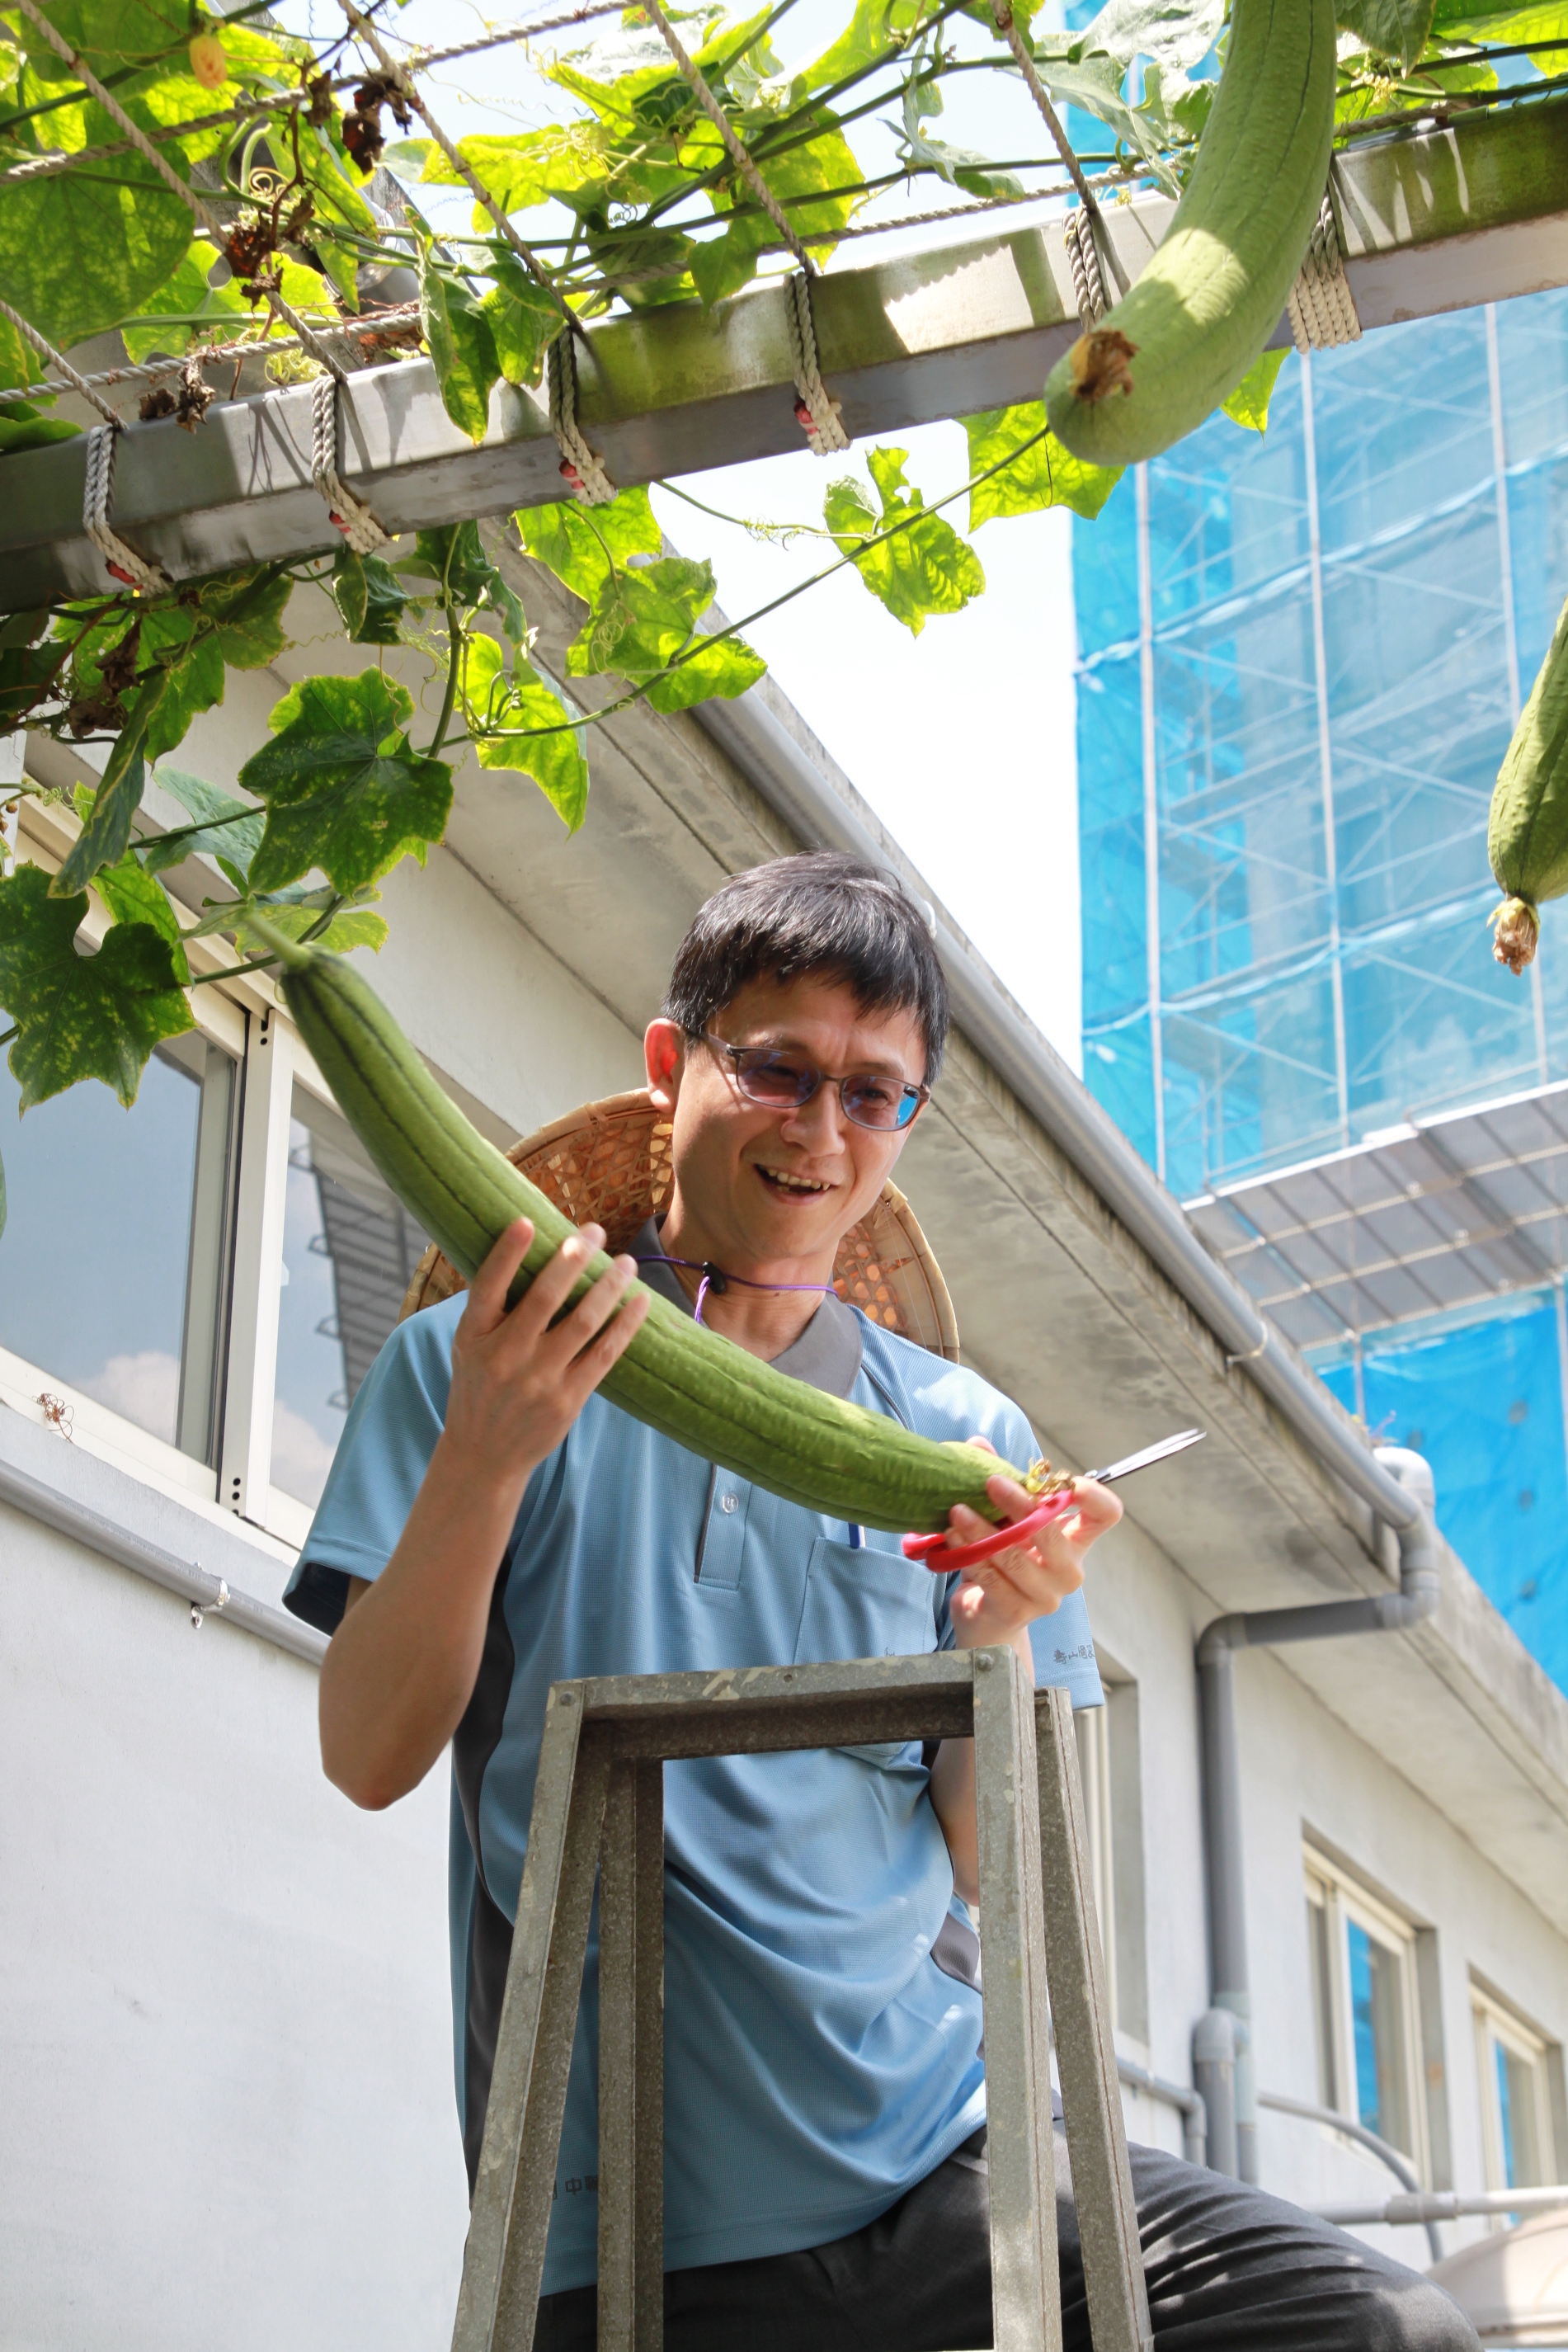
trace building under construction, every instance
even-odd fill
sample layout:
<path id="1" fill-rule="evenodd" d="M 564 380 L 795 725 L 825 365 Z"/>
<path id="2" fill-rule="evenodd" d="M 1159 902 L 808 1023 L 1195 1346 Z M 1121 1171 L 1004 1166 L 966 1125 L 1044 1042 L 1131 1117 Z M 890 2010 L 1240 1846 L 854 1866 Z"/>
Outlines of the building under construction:
<path id="1" fill-rule="evenodd" d="M 1218 416 L 1120 489 L 1096 523 L 1075 525 L 1086 1080 L 1224 1257 L 1374 1435 L 1415 1446 L 1434 1463 L 1440 1524 L 1496 1603 L 1560 1683 L 1568 1681 L 1568 1584 L 1558 1531 L 1568 1494 L 1568 1327 L 1563 1309 L 1568 940 L 1548 912 L 1541 957 L 1520 982 L 1488 954 L 1487 806 L 1496 772 L 1568 588 L 1568 294 L 1551 292 L 1410 324 L 1286 362 L 1263 436 Z"/>

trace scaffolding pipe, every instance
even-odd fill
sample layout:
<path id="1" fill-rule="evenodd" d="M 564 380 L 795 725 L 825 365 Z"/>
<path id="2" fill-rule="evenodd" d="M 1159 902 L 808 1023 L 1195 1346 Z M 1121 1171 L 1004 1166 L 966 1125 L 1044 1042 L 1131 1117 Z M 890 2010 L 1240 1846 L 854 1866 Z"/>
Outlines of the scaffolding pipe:
<path id="1" fill-rule="evenodd" d="M 1432 1512 L 1435 1491 L 1429 1465 L 1406 1448 L 1378 1448 L 1376 1459 L 1387 1476 L 1398 1480 L 1415 1517 L 1399 1533 L 1399 1591 L 1354 1600 L 1228 1615 L 1210 1622 L 1197 1643 L 1204 1788 L 1204 1823 L 1208 1902 L 1212 2014 L 1228 2011 L 1236 2019 L 1236 2169 L 1241 2180 L 1258 2182 L 1256 2095 L 1253 2083 L 1239 1747 L 1235 1717 L 1233 1657 L 1238 1649 L 1408 1629 L 1431 1616 L 1438 1604 L 1439 1582 Z"/>

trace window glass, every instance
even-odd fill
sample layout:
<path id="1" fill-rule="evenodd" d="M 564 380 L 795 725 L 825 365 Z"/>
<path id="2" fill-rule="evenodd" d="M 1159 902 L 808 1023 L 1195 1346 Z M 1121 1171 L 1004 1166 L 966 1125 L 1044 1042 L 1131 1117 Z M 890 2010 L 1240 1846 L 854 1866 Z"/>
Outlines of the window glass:
<path id="1" fill-rule="evenodd" d="M 1499 2108 L 1500 2148 L 1504 2181 L 1509 2188 L 1536 2185 L 1542 2179 L 1537 2128 L 1537 2091 L 1535 2064 L 1494 2038 L 1493 2046 Z"/>
<path id="2" fill-rule="evenodd" d="M 290 1132 L 273 1439 L 272 1484 L 304 1504 L 318 1502 L 350 1403 L 397 1316 L 427 1239 L 382 1181 L 342 1117 L 296 1087 Z"/>
<path id="3" fill-rule="evenodd" d="M 1364 2126 L 1408 2153 L 1409 2137 L 1404 2080 L 1404 2025 L 1401 1958 L 1353 1918 L 1347 1925 L 1347 1954 L 1351 1987 L 1357 2116 Z"/>
<path id="4" fill-rule="evenodd" d="M 232 1058 L 195 1032 L 159 1046 L 144 1070 L 137 1102 L 128 1113 L 98 1081 L 85 1082 L 17 1117 L 19 1089 L 8 1068 L 0 1064 L 0 1104 L 9 1213 L 0 1246 L 0 1344 L 202 1463 L 214 1459 L 218 1361 L 222 1346 L 235 1083 Z"/>

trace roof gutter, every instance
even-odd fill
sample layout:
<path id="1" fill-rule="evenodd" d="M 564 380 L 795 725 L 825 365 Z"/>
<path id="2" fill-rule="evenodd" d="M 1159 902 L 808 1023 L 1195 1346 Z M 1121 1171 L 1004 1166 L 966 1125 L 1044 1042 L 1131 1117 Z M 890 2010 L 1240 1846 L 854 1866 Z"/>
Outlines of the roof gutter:
<path id="1" fill-rule="evenodd" d="M 1093 1097 L 1011 1003 L 988 967 L 968 944 L 937 920 L 937 941 L 958 1027 L 1214 1333 L 1231 1362 L 1239 1363 L 1316 1457 L 1396 1531 L 1414 1527 L 1420 1506 L 1375 1458 L 1324 1385 L 1300 1362 L 1235 1279 L 1209 1255 L 1175 1196 L 1160 1182 Z M 756 690 L 740 698 L 704 704 L 692 715 L 806 845 L 841 849 L 886 867 L 888 846 L 834 788 Z"/>

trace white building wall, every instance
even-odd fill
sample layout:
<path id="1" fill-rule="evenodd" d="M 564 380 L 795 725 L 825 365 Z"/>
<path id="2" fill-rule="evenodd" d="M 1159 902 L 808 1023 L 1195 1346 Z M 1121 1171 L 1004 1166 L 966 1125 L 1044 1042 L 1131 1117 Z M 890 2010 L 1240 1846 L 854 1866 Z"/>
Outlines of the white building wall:
<path id="1" fill-rule="evenodd" d="M 445 1771 L 386 1816 L 359 1814 L 320 1774 L 313 1666 L 213 1621 L 196 1632 L 184 1603 L 16 1512 L 0 1507 L 0 2344 L 6 2352 L 423 2352 L 446 2339 L 460 2265 L 467 2197 L 454 2107 L 445 1927 Z M 99 1488 L 133 1482 L 103 1468 Z"/>
<path id="2" fill-rule="evenodd" d="M 1279 1654 L 1248 1650 L 1235 1660 L 1255 2055 L 1258 2087 L 1316 2105 L 1320 2095 L 1303 1878 L 1303 1843 L 1310 1835 L 1416 1926 L 1436 1932 L 1442 2080 L 1427 2082 L 1428 2103 L 1445 2098 L 1451 2158 L 1448 2176 L 1426 2184 L 1473 2193 L 1488 2188 L 1470 1989 L 1472 1969 L 1486 1979 L 1553 2042 L 1568 2043 L 1568 1942 L 1410 1780 L 1391 1768 L 1301 1684 Z M 1095 1550 L 1088 1593 L 1097 1639 L 1111 1664 L 1138 1683 L 1149 2027 L 1148 2047 L 1119 2032 L 1123 2053 L 1176 2081 L 1189 2081 L 1191 2026 L 1208 2002 L 1195 1639 L 1217 1611 L 1137 1527 L 1124 1526 Z M 1260 2166 L 1264 2188 L 1307 2206 L 1383 2202 L 1400 2184 L 1376 2157 L 1317 2125 L 1263 2109 L 1260 2115 Z M 1179 2151 L 1178 2118 L 1143 2095 L 1127 2094 L 1130 2135 Z M 1424 2231 L 1403 2226 L 1359 2232 L 1400 2261 L 1425 2269 L 1429 2258 Z M 1485 2232 L 1485 2221 L 1443 2224 L 1446 2252 Z M 1568 2174 L 1568 2149 L 1558 2148 L 1557 2178 Z M 1135 1858 L 1117 1853 L 1117 1873 Z"/>

